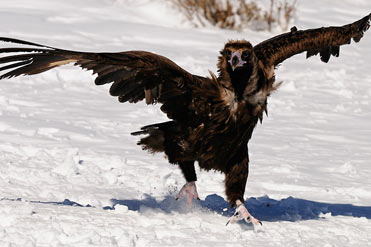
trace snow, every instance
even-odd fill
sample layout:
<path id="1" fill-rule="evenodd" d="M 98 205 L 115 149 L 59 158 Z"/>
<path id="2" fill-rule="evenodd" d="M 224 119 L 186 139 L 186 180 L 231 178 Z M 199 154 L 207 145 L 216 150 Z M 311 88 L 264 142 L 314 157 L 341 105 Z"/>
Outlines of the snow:
<path id="1" fill-rule="evenodd" d="M 257 128 L 250 143 L 250 175 L 246 189 L 247 207 L 252 214 L 264 222 L 262 228 L 244 224 L 225 225 L 233 210 L 228 209 L 224 194 L 223 174 L 198 170 L 198 192 L 201 199 L 190 210 L 184 201 L 175 201 L 175 196 L 185 182 L 178 168 L 168 164 L 162 155 L 152 155 L 142 151 L 130 133 L 145 125 L 166 120 L 158 106 L 119 104 L 116 99 L 108 95 L 107 86 L 97 87 L 93 84 L 94 76 L 75 67 L 67 66 L 34 76 L 0 81 L 0 246 L 279 246 L 369 246 L 371 242 L 371 128 L 371 81 L 369 61 L 371 57 L 371 31 L 359 43 L 341 47 L 340 58 L 333 58 L 326 65 L 316 57 L 306 60 L 304 55 L 299 55 L 285 62 L 277 71 L 277 80 L 285 83 L 269 99 L 269 116 Z M 208 76 L 208 70 L 215 72 L 218 53 L 228 39 L 245 38 L 255 44 L 278 33 L 245 31 L 241 33 L 210 28 L 193 29 L 169 4 L 162 1 L 86 0 L 82 1 L 18 0 L 1 0 L 0 5 L 0 35 L 24 39 L 62 48 L 89 51 L 149 50 L 168 57 L 192 73 Z M 370 0 L 313 0 L 299 2 L 294 24 L 301 29 L 348 24 L 370 13 L 371 6 Z"/>

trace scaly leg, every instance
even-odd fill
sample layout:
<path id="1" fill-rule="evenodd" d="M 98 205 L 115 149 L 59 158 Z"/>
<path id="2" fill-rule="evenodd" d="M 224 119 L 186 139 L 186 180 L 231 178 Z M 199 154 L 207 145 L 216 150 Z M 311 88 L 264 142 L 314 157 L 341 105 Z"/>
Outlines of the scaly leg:
<path id="1" fill-rule="evenodd" d="M 234 214 L 228 221 L 226 225 L 230 224 L 228 223 L 233 223 L 237 221 L 245 219 L 244 220 L 248 223 L 252 223 L 255 225 L 259 224 L 262 225 L 261 221 L 260 221 L 252 216 L 248 211 L 244 205 L 240 200 L 237 200 L 236 203 L 236 210 Z"/>
<path id="2" fill-rule="evenodd" d="M 197 178 L 194 166 L 194 161 L 189 161 L 185 162 L 181 162 L 179 165 L 185 178 L 187 182 L 181 189 L 179 193 L 178 192 L 177 200 L 183 198 L 181 197 L 186 196 L 187 200 L 187 204 L 189 208 L 192 204 L 192 199 L 196 199 L 200 200 L 198 196 L 197 190 L 196 186 L 195 181 L 197 181 Z"/>
<path id="3" fill-rule="evenodd" d="M 229 202 L 231 206 L 236 205 L 236 210 L 234 215 L 228 220 L 227 225 L 243 219 L 247 222 L 251 222 L 254 224 L 263 224 L 251 215 L 248 211 L 244 205 L 244 199 L 243 199 L 249 170 L 248 165 L 249 162 L 248 155 L 245 156 L 242 161 L 232 166 L 230 170 L 226 174 L 225 182 L 226 188 L 226 194 Z"/>

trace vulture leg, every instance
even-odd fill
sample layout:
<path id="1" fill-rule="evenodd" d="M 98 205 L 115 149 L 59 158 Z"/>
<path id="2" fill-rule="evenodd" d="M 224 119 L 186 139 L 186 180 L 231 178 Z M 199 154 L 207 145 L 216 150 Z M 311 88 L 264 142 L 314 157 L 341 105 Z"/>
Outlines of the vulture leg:
<path id="1" fill-rule="evenodd" d="M 184 195 L 187 199 L 187 205 L 190 207 L 192 204 L 192 199 L 196 199 L 200 200 L 198 196 L 197 190 L 195 182 L 197 179 L 194 165 L 194 161 L 187 161 L 185 162 L 180 162 L 179 166 L 187 182 L 181 189 L 179 193 L 178 192 L 177 200 L 182 198 Z"/>
<path id="2" fill-rule="evenodd" d="M 251 222 L 254 224 L 263 224 L 258 220 L 256 219 L 249 213 L 244 205 L 244 199 L 243 199 L 248 175 L 249 167 L 248 168 L 249 162 L 247 151 L 246 153 L 246 157 L 243 158 L 242 161 L 232 166 L 230 170 L 226 174 L 225 182 L 226 190 L 226 194 L 229 202 L 231 206 L 236 206 L 236 210 L 233 216 L 228 220 L 227 225 L 243 219 L 247 222 Z"/>
<path id="3" fill-rule="evenodd" d="M 236 210 L 234 214 L 228 221 L 226 225 L 230 224 L 228 223 L 233 223 L 240 220 L 244 220 L 248 223 L 252 223 L 255 225 L 259 224 L 262 225 L 261 221 L 260 221 L 252 216 L 248 211 L 244 205 L 240 200 L 237 200 L 236 203 Z"/>

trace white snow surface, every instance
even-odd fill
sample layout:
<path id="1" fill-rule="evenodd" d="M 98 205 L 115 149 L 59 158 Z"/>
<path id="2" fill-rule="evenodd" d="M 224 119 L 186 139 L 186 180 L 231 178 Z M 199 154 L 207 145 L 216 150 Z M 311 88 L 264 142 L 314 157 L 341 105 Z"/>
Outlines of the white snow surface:
<path id="1" fill-rule="evenodd" d="M 201 200 L 188 209 L 184 201 L 175 201 L 175 196 L 185 181 L 177 167 L 169 164 L 163 155 L 150 155 L 136 145 L 138 138 L 129 134 L 144 125 L 164 121 L 166 117 L 157 106 L 147 106 L 143 103 L 134 104 L 120 104 L 107 93 L 108 86 L 95 87 L 91 73 L 69 65 L 38 75 L 0 81 L 0 246 L 267 246 L 371 246 L 371 30 L 359 43 L 341 47 L 340 56 L 325 64 L 316 57 L 306 60 L 304 54 L 288 59 L 276 72 L 278 81 L 283 81 L 282 87 L 269 98 L 269 116 L 256 129 L 250 144 L 250 174 L 246 189 L 246 206 L 252 214 L 263 221 L 262 228 L 243 223 L 224 226 L 233 212 L 225 200 L 223 177 L 221 173 L 198 171 L 198 190 Z M 212 28 L 193 29 L 166 1 L 132 0 L 1 0 L 0 5 L 0 36 L 14 37 L 61 48 L 86 51 L 107 51 L 146 50 L 166 56 L 190 72 L 206 76 L 209 70 L 216 72 L 217 53 L 229 39 L 246 39 L 255 44 L 279 33 L 245 31 L 240 33 Z M 301 29 L 350 23 L 370 13 L 371 0 L 303 0 L 299 2 L 294 24 Z"/>

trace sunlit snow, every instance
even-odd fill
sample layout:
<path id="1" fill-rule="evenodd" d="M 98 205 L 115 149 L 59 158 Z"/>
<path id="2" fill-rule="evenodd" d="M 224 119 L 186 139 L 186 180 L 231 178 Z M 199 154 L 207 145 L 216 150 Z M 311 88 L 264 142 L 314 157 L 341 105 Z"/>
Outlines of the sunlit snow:
<path id="1" fill-rule="evenodd" d="M 282 87 L 269 98 L 269 116 L 257 128 L 250 143 L 250 172 L 245 195 L 249 211 L 263 222 L 263 227 L 254 227 L 245 223 L 225 225 L 232 212 L 225 200 L 223 174 L 198 170 L 197 190 L 201 200 L 188 210 L 185 201 L 175 201 L 175 196 L 185 182 L 178 168 L 169 164 L 163 155 L 150 155 L 136 145 L 138 139 L 129 134 L 144 125 L 164 121 L 166 117 L 157 106 L 122 104 L 108 94 L 108 86 L 95 87 L 91 73 L 69 65 L 38 75 L 0 81 L 0 246 L 270 246 L 368 246 L 371 239 L 371 29 L 359 43 L 341 47 L 340 58 L 332 58 L 328 64 L 323 64 L 317 56 L 308 59 L 302 54 L 288 60 L 277 71 L 277 81 L 283 81 Z M 0 5 L 0 36 L 14 37 L 61 48 L 88 51 L 146 50 L 164 55 L 192 73 L 208 76 L 208 69 L 216 73 L 217 53 L 229 39 L 245 38 L 255 44 L 279 33 L 245 31 L 240 33 L 212 28 L 193 29 L 167 1 L 82 0 L 1 0 Z M 371 2 L 367 0 L 301 0 L 298 4 L 294 25 L 301 29 L 333 25 L 342 25 L 355 21 L 371 12 Z"/>

